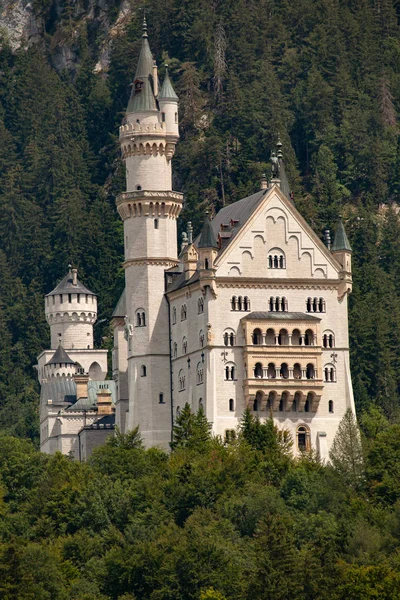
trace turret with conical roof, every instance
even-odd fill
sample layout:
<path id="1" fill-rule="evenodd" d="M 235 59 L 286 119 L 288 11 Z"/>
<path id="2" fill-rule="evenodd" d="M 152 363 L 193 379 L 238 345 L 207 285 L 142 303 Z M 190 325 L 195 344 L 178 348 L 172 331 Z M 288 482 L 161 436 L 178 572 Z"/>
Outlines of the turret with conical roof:
<path id="1" fill-rule="evenodd" d="M 167 133 L 179 137 L 178 114 L 178 97 L 173 88 L 169 75 L 168 65 L 165 65 L 166 71 L 163 83 L 158 97 L 162 120 L 165 125 Z"/>
<path id="2" fill-rule="evenodd" d="M 153 113 L 158 114 L 158 110 L 154 93 L 153 80 L 153 58 L 148 40 L 147 27 L 146 21 L 144 18 L 143 27 L 142 44 L 134 79 L 130 98 L 127 109 L 127 114 L 135 113 L 137 115 L 143 113 L 142 119 L 145 118 L 145 113 Z"/>
<path id="3" fill-rule="evenodd" d="M 44 374 L 46 379 L 49 379 L 53 377 L 60 376 L 72 377 L 76 372 L 77 367 L 77 363 L 73 360 L 69 356 L 60 343 L 60 344 L 50 360 L 45 364 L 45 369 Z"/>
<path id="4" fill-rule="evenodd" d="M 45 298 L 45 315 L 51 331 L 51 348 L 56 350 L 61 343 L 65 349 L 93 349 L 93 325 L 97 318 L 97 296 L 79 281 L 77 275 L 77 270 L 70 265 L 68 273 L 61 281 Z"/>
<path id="5" fill-rule="evenodd" d="M 197 244 L 199 255 L 200 284 L 203 292 L 208 285 L 214 294 L 216 290 L 215 283 L 215 273 L 214 264 L 218 251 L 218 245 L 209 215 L 209 211 L 206 211 L 205 219 L 198 243 Z"/>

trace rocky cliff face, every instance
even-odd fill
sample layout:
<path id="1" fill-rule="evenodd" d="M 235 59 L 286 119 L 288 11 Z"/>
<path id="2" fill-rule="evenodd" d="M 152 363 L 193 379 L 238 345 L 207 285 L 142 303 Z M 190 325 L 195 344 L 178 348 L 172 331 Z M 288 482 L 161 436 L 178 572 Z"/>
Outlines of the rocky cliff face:
<path id="1" fill-rule="evenodd" d="M 24 0 L 0 0 L 0 45 L 8 43 L 13 51 L 25 49 L 34 44 L 45 43 L 49 45 L 54 66 L 59 72 L 65 69 L 74 72 L 78 66 L 78 50 L 81 32 L 85 26 L 93 32 L 93 41 L 90 49 L 96 60 L 95 72 L 106 72 L 108 67 L 110 50 L 115 37 L 122 34 L 135 8 L 135 0 L 123 0 L 117 8 L 106 0 L 80 0 L 76 1 L 54 0 L 39 2 Z"/>

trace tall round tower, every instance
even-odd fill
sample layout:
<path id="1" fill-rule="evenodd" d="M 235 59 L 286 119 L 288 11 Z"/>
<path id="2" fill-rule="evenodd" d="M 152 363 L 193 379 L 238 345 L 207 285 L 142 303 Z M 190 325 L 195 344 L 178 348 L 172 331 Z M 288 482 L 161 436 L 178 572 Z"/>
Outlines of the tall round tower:
<path id="1" fill-rule="evenodd" d="M 93 326 L 97 318 L 97 296 L 85 287 L 77 278 L 77 269 L 70 268 L 67 274 L 51 293 L 45 296 L 45 315 L 51 331 L 51 349 L 56 350 L 60 344 L 67 349 L 93 349 Z"/>
<path id="2" fill-rule="evenodd" d="M 117 209 L 124 222 L 126 296 L 127 308 L 128 365 L 129 399 L 128 430 L 139 425 L 146 444 L 168 446 L 171 434 L 170 359 L 168 323 L 169 319 L 167 302 L 164 296 L 164 272 L 177 264 L 177 239 L 176 222 L 182 207 L 183 194 L 172 191 L 171 162 L 179 135 L 178 130 L 178 101 L 167 72 L 163 87 L 158 95 L 158 77 L 148 41 L 146 22 L 144 20 L 141 50 L 124 123 L 120 128 L 120 140 L 122 153 L 126 166 L 126 191 L 117 198 Z"/>

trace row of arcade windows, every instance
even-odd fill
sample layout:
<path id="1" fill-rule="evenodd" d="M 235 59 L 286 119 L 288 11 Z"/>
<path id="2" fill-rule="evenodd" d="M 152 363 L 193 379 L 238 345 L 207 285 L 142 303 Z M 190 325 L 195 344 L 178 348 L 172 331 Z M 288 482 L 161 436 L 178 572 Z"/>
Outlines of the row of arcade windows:
<path id="1" fill-rule="evenodd" d="M 272 312 L 287 312 L 288 310 L 288 302 L 286 298 L 285 297 L 279 298 L 281 297 L 270 297 L 269 302 L 269 311 Z"/>
<path id="2" fill-rule="evenodd" d="M 313 312 L 316 313 L 325 313 L 326 311 L 326 304 L 324 299 L 322 298 L 318 298 L 314 297 L 316 298 L 308 298 L 306 302 L 306 311 L 309 313 Z"/>
<path id="3" fill-rule="evenodd" d="M 231 299 L 231 310 L 234 311 L 250 311 L 250 300 L 246 295 L 245 297 L 239 296 L 240 297 L 233 296 Z"/>

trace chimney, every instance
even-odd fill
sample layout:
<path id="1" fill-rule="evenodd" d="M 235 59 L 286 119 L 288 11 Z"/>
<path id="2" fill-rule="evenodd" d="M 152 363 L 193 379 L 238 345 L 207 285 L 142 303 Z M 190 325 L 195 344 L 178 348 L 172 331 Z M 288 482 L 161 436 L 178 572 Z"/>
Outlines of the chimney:
<path id="1" fill-rule="evenodd" d="M 75 382 L 76 386 L 76 395 L 78 401 L 81 398 L 87 398 L 88 396 L 88 387 L 89 375 L 86 373 L 78 373 L 72 376 Z"/>
<path id="2" fill-rule="evenodd" d="M 260 190 L 264 190 L 268 188 L 268 183 L 267 178 L 265 174 L 263 174 L 261 180 Z"/>
<path id="3" fill-rule="evenodd" d="M 97 399 L 98 415 L 105 415 L 112 414 L 113 411 L 112 406 L 112 395 L 110 390 L 104 385 L 104 387 L 99 388 L 97 392 Z"/>
<path id="4" fill-rule="evenodd" d="M 73 269 L 72 270 L 73 282 L 72 282 L 75 287 L 77 284 L 77 269 L 75 268 Z"/>
<path id="5" fill-rule="evenodd" d="M 154 96 L 157 97 L 158 95 L 158 70 L 157 65 L 155 59 L 153 62 L 153 84 Z"/>

